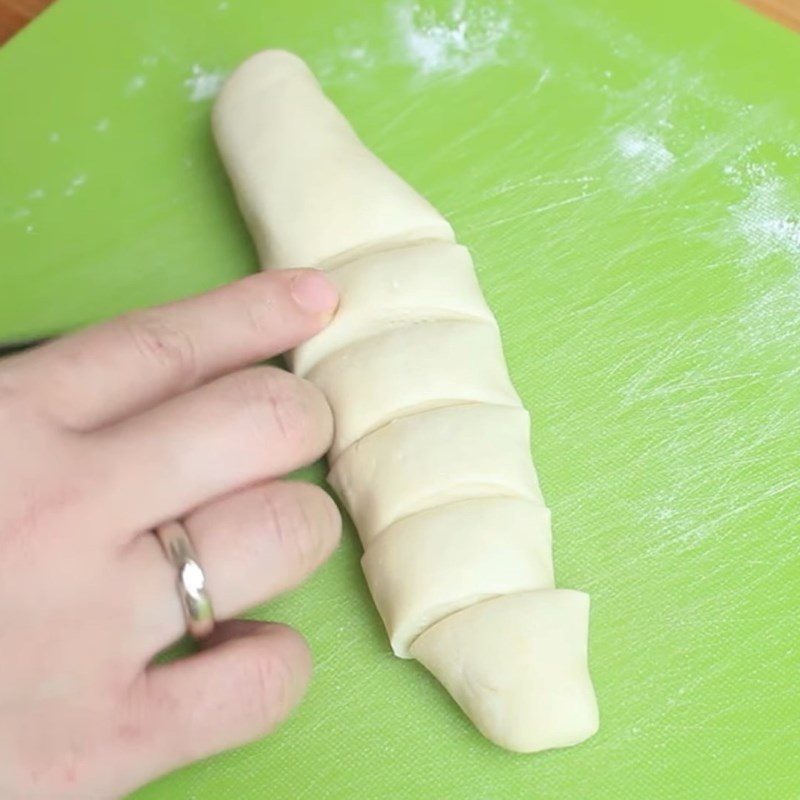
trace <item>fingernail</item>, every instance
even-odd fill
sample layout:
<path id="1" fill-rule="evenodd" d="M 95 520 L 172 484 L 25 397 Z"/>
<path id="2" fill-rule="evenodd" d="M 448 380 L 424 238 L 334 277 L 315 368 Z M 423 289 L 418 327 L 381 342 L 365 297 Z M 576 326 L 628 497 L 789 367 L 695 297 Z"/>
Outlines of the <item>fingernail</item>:
<path id="1" fill-rule="evenodd" d="M 318 270 L 306 270 L 294 278 L 291 285 L 291 294 L 298 305 L 305 313 L 318 314 L 334 311 L 338 304 L 338 293 L 336 288 L 329 278 L 322 272 Z"/>

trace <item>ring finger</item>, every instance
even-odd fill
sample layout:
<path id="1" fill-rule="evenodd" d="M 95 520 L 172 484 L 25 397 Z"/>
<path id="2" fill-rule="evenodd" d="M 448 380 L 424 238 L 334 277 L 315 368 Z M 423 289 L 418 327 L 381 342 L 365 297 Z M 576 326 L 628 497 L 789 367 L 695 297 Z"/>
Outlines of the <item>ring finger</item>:
<path id="1" fill-rule="evenodd" d="M 206 576 L 206 585 L 218 619 L 229 618 L 299 584 L 327 559 L 338 543 L 342 523 L 336 505 L 322 489 L 309 484 L 286 481 L 276 481 L 246 489 L 216 501 L 193 512 L 183 520 Z M 186 627 L 176 586 L 175 569 L 167 560 L 155 535 L 148 532 L 137 538 L 125 550 L 131 592 L 135 601 L 129 606 L 135 615 L 132 625 L 137 634 L 132 640 L 144 646 L 146 660 L 183 635 Z"/>

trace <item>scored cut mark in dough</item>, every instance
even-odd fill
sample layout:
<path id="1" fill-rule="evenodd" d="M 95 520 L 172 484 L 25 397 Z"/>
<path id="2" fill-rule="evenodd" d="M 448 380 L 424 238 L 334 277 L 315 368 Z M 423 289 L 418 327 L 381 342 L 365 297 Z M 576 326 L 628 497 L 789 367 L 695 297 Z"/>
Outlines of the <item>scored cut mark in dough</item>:
<path id="1" fill-rule="evenodd" d="M 553 586 L 549 511 L 544 507 L 519 498 L 488 497 L 439 505 L 395 523 L 367 548 L 362 559 L 362 566 L 375 603 L 384 622 L 396 656 L 411 658 L 408 648 L 420 633 L 450 614 L 488 598 Z"/>
<path id="2" fill-rule="evenodd" d="M 431 320 L 484 320 L 494 324 L 493 317 L 482 295 L 468 250 L 464 247 L 436 241 L 422 243 L 368 254 L 328 269 L 328 274 L 338 288 L 341 297 L 340 312 L 322 332 L 294 350 L 290 359 L 293 372 L 304 377 L 320 360 L 346 345 L 396 328 Z"/>
<path id="3" fill-rule="evenodd" d="M 306 377 L 323 390 L 334 412 L 335 430 L 330 457 L 335 460 L 342 451 L 369 433 L 399 417 L 441 406 L 477 402 L 516 405 L 521 404 L 506 371 L 499 332 L 495 322 L 479 321 L 427 321 L 391 330 L 341 348 L 317 364 Z"/>
<path id="4" fill-rule="evenodd" d="M 375 432 L 364 437 L 342 453 L 331 469 L 327 479 L 347 506 L 365 547 L 391 525 L 403 517 L 434 506 L 477 497 L 502 495 L 526 498 L 540 506 L 544 505 L 529 449 L 529 416 L 522 407 L 472 403 L 465 405 L 447 406 L 395 419 Z"/>
<path id="5" fill-rule="evenodd" d="M 267 51 L 251 58 L 232 74 L 216 101 L 213 118 L 215 138 L 264 268 L 315 267 L 327 270 L 340 291 L 340 307 L 329 327 L 289 356 L 292 370 L 318 384 L 330 402 L 336 423 L 329 478 L 354 519 L 364 546 L 363 569 L 396 654 L 417 659 L 437 677 L 487 738 L 510 750 L 530 752 L 579 743 L 598 730 L 598 712 L 587 664 L 588 595 L 554 588 L 549 518 L 530 456 L 528 417 L 507 373 L 499 331 L 479 289 L 468 250 L 455 243 L 452 228 L 433 207 L 364 146 L 300 59 L 282 51 Z"/>

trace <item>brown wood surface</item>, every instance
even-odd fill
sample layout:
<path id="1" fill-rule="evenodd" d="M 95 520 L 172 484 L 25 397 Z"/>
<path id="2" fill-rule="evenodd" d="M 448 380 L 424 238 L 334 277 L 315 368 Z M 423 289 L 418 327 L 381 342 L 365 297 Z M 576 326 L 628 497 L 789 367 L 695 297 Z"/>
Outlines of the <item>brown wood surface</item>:
<path id="1" fill-rule="evenodd" d="M 5 41 L 48 6 L 54 0 L 0 0 L 0 42 Z"/>
<path id="2" fill-rule="evenodd" d="M 744 0 L 742 1 L 759 11 L 791 28 L 800 32 L 800 0 Z"/>
<path id="3" fill-rule="evenodd" d="M 4 42 L 50 4 L 54 0 L 0 0 L 0 43 Z M 747 4 L 793 29 L 800 31 L 800 0 L 741 0 Z"/>

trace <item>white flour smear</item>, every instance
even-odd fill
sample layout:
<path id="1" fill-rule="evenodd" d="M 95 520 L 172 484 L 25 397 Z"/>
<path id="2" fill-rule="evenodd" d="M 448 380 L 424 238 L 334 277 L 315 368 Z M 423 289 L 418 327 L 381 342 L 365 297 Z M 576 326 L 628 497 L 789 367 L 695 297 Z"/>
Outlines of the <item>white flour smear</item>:
<path id="1" fill-rule="evenodd" d="M 731 207 L 730 211 L 738 231 L 747 241 L 754 259 L 762 258 L 779 252 L 800 255 L 800 206 L 793 209 L 787 199 L 788 191 L 783 181 L 776 176 L 754 185 L 743 200 Z"/>
<path id="2" fill-rule="evenodd" d="M 509 0 L 488 3 L 475 0 L 456 0 L 439 13 L 415 0 L 400 0 L 387 8 L 387 25 L 378 38 L 355 22 L 338 27 L 333 33 L 333 45 L 313 63 L 314 71 L 323 81 L 350 82 L 358 80 L 376 67 L 393 64 L 411 65 L 419 76 L 464 76 L 480 68 L 494 64 L 509 63 L 509 46 L 524 41 L 524 22 L 512 18 L 512 6 Z"/>
<path id="3" fill-rule="evenodd" d="M 321 55 L 313 64 L 313 70 L 321 81 L 353 82 L 358 80 L 372 69 L 376 63 L 375 55 L 367 44 L 371 38 L 356 24 L 338 28 L 334 33 L 334 44 L 332 48 Z"/>
<path id="4" fill-rule="evenodd" d="M 144 75 L 139 74 L 132 77 L 126 86 L 125 89 L 126 94 L 133 94 L 139 92 L 145 87 L 147 80 Z"/>
<path id="5" fill-rule="evenodd" d="M 184 86 L 189 90 L 189 100 L 192 102 L 201 102 L 215 96 L 219 91 L 225 79 L 225 74 L 219 71 L 208 71 L 196 63 L 191 69 L 192 75 L 184 81 Z"/>
<path id="6" fill-rule="evenodd" d="M 618 152 L 630 166 L 632 177 L 635 183 L 647 183 L 655 178 L 672 166 L 676 159 L 674 154 L 670 151 L 659 137 L 639 129 L 630 128 L 625 130 L 618 134 L 615 140 L 615 145 Z"/>
<path id="7" fill-rule="evenodd" d="M 774 164 L 756 159 L 751 156 L 763 143 L 755 142 L 745 148 L 735 160 L 723 168 L 723 175 L 728 183 L 739 188 L 743 193 L 742 199 L 727 208 L 736 232 L 747 241 L 749 247 L 747 260 L 753 262 L 769 256 L 783 254 L 800 263 L 800 204 L 800 197 L 794 187 L 776 173 Z"/>
<path id="8" fill-rule="evenodd" d="M 368 68 L 374 65 L 374 58 L 364 45 L 355 45 L 343 48 L 339 54 L 342 61 L 348 64 Z"/>
<path id="9" fill-rule="evenodd" d="M 86 174 L 82 173 L 73 177 L 63 192 L 64 196 L 69 197 L 73 196 L 77 191 L 81 187 L 86 184 L 87 180 Z"/>
<path id="10" fill-rule="evenodd" d="M 404 60 L 413 64 L 421 74 L 454 73 L 462 75 L 489 64 L 499 62 L 501 58 L 500 48 L 503 43 L 510 39 L 512 30 L 510 13 L 505 3 L 478 5 L 468 0 L 456 0 L 447 13 L 437 14 L 417 3 L 404 2 L 396 6 L 394 12 L 394 22 L 401 46 Z"/>
<path id="11" fill-rule="evenodd" d="M 776 175 L 771 165 L 747 158 L 753 146 L 744 151 L 739 160 L 722 170 L 728 182 L 742 189 L 744 193 L 742 199 L 728 208 L 734 233 L 746 242 L 746 253 L 739 263 L 767 279 L 761 291 L 750 300 L 740 318 L 741 327 L 751 348 L 786 340 L 795 341 L 800 307 L 800 199 L 784 179 Z M 770 280 L 767 276 L 773 273 L 771 268 L 764 270 L 767 259 L 785 259 L 791 272 L 787 274 L 784 268 L 777 280 Z"/>
<path id="12" fill-rule="evenodd" d="M 786 280 L 776 283 L 750 302 L 739 320 L 749 346 L 757 347 L 787 340 L 796 343 L 797 331 L 797 320 L 800 313 L 800 272 Z"/>

